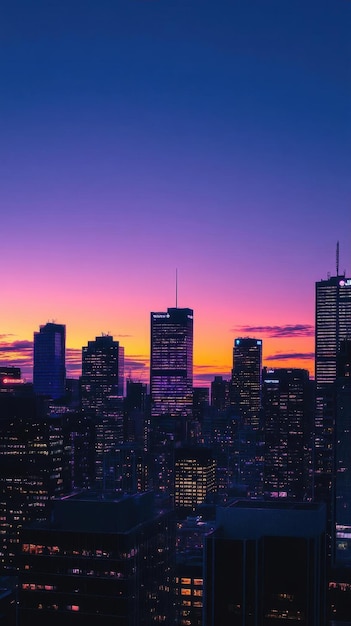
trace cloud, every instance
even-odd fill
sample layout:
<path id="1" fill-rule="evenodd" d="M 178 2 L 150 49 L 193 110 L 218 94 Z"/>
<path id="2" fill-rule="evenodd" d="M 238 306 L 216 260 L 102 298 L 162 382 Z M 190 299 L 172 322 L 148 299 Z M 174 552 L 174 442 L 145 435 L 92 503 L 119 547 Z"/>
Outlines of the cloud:
<path id="1" fill-rule="evenodd" d="M 27 353 L 30 351 L 33 352 L 33 342 L 26 340 L 19 340 L 17 341 L 0 343 L 0 353 L 22 352 Z M 1 336 L 0 339 L 1 342 Z"/>
<path id="2" fill-rule="evenodd" d="M 309 360 L 314 359 L 315 354 L 314 353 L 314 352 L 303 353 L 297 352 L 293 352 L 289 353 L 279 353 L 274 355 L 270 355 L 265 357 L 265 361 L 294 360 Z"/>
<path id="3" fill-rule="evenodd" d="M 314 336 L 315 331 L 314 326 L 307 324 L 286 324 L 288 325 L 262 326 L 237 326 L 231 329 L 231 332 L 240 333 L 244 336 L 249 335 L 263 335 L 272 338 L 285 338 L 298 337 L 309 337 Z"/>

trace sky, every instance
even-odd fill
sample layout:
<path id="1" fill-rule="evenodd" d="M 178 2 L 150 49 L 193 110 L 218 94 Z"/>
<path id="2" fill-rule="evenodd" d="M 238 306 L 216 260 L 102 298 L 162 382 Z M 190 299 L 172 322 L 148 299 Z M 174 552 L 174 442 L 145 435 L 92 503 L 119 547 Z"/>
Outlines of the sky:
<path id="1" fill-rule="evenodd" d="M 149 382 L 150 312 L 175 307 L 175 279 L 178 275 L 178 306 L 194 309 L 194 385 L 209 385 L 215 374 L 229 378 L 234 339 L 245 335 L 263 339 L 263 364 L 269 367 L 304 367 L 314 376 L 314 283 L 336 273 L 336 243 L 340 241 L 340 272 L 351 273 L 350 134 L 351 74 L 351 2 L 342 0 L 2 0 L 0 11 L 0 186 L 1 250 L 0 365 L 18 365 L 26 379 L 31 381 L 33 332 L 50 320 L 67 325 L 67 375 L 79 377 L 82 345 L 107 332 L 125 348 L 127 377 Z"/>

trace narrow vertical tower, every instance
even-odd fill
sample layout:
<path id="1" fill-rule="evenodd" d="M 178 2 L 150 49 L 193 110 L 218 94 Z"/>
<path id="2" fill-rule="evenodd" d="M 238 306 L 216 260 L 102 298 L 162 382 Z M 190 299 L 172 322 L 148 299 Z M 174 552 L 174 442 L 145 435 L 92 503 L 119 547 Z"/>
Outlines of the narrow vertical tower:
<path id="1" fill-rule="evenodd" d="M 56 400 L 63 397 L 65 393 L 66 372 L 65 367 L 65 345 L 66 329 L 65 325 L 53 323 L 48 323 L 40 327 L 39 332 L 34 332 L 34 359 L 33 380 L 34 390 L 36 394 L 49 397 Z"/>
<path id="2" fill-rule="evenodd" d="M 193 366 L 193 310 L 188 308 L 168 308 L 166 312 L 151 312 L 151 356 L 150 379 L 151 403 L 151 417 L 167 416 L 172 417 L 190 417 L 192 410 Z"/>

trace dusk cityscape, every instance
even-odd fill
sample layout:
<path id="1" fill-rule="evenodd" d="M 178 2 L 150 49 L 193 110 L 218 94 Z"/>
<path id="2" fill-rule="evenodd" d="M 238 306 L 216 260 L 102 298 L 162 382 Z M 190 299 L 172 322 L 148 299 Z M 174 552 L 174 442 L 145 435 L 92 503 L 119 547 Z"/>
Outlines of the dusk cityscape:
<path id="1" fill-rule="evenodd" d="M 0 621 L 5 626 L 59 625 L 126 626 L 176 625 L 183 626 L 351 626 L 351 213 L 350 206 L 351 4 L 343 0 L 218 0 L 108 0 L 46 1 L 5 0 L 0 11 L 1 230 L 3 263 L 0 350 Z"/>

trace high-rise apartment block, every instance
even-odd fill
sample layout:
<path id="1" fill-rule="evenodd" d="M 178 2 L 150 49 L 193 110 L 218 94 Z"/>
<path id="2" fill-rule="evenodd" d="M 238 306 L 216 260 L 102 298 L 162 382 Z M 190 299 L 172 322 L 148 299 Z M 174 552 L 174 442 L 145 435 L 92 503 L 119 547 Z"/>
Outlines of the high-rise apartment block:
<path id="1" fill-rule="evenodd" d="M 33 380 L 34 390 L 36 394 L 46 396 L 53 399 L 61 399 L 65 394 L 66 369 L 65 366 L 65 345 L 66 329 L 65 325 L 58 324 L 50 322 L 41 326 L 39 332 L 34 332 L 34 357 Z"/>
<path id="2" fill-rule="evenodd" d="M 243 425 L 248 426 L 254 429 L 258 429 L 261 403 L 261 381 L 262 359 L 262 340 L 253 338 L 238 338 L 234 339 L 233 356 L 232 383 L 232 398 L 231 402 L 241 419 Z"/>
<path id="3" fill-rule="evenodd" d="M 192 413 L 193 373 L 193 310 L 188 308 L 168 308 L 166 312 L 151 312 L 151 356 L 150 379 L 151 403 L 151 417 L 157 417 L 164 416 L 186 418 L 190 417 Z"/>

